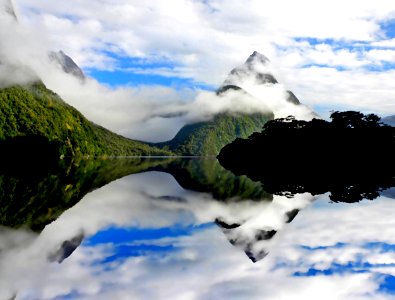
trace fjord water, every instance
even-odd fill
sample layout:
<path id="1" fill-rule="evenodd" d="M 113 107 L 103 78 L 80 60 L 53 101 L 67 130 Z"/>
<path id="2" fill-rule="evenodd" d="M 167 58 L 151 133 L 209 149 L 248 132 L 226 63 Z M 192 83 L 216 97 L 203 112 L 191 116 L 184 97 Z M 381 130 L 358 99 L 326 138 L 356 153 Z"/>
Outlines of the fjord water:
<path id="1" fill-rule="evenodd" d="M 317 299 L 393 299 L 395 291 L 395 238 L 392 230 L 395 224 L 395 204 L 392 190 L 384 191 L 379 198 L 352 203 L 333 203 L 326 194 L 313 196 L 307 193 L 289 196 L 273 195 L 264 192 L 261 184 L 243 176 L 236 176 L 221 167 L 215 159 L 167 159 L 138 159 L 84 160 L 43 170 L 39 175 L 33 172 L 20 172 L 12 169 L 0 175 L 2 214 L 0 236 L 0 299 Z"/>

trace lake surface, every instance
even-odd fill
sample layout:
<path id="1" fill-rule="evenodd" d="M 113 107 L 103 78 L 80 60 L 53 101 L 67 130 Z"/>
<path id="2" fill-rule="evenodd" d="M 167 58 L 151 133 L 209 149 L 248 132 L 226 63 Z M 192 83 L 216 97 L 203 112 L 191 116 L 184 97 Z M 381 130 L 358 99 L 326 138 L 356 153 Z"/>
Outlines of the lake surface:
<path id="1" fill-rule="evenodd" d="M 31 170 L 21 171 L 9 170 L 0 176 L 1 229 L 0 234 L 0 299 L 395 299 L 395 205 L 393 188 L 382 192 L 380 197 L 355 203 L 332 203 L 327 194 L 313 196 L 307 193 L 289 196 L 273 195 L 264 192 L 261 184 L 243 176 L 238 177 L 221 167 L 215 159 L 122 159 L 98 161 L 81 161 L 43 170 L 38 174 Z"/>

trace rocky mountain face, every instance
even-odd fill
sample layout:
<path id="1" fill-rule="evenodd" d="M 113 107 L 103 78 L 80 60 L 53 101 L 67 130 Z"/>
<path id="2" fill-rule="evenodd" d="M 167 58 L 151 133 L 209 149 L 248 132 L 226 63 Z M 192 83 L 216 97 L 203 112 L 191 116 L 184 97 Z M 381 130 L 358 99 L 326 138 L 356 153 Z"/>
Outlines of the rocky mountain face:
<path id="1" fill-rule="evenodd" d="M 267 85 L 269 86 L 279 84 L 279 83 L 270 70 L 270 61 L 267 57 L 260 53 L 255 50 L 248 58 L 243 65 L 240 66 L 233 69 L 225 80 L 222 86 L 219 88 L 218 93 L 222 93 L 228 90 L 235 90 L 246 89 L 246 93 L 249 90 L 244 87 L 246 82 L 254 83 L 258 85 Z M 300 102 L 296 96 L 292 92 L 287 90 L 287 96 L 286 100 L 291 103 L 299 106 Z"/>
<path id="2" fill-rule="evenodd" d="M 6 15 L 10 16 L 16 20 L 17 19 L 16 15 L 12 1 L 13 0 L 0 0 L 0 12 L 5 12 L 6 14 Z"/>
<path id="3" fill-rule="evenodd" d="M 50 60 L 58 65 L 65 73 L 70 74 L 83 81 L 85 80 L 85 76 L 83 72 L 79 67 L 73 60 L 72 58 L 67 55 L 62 51 L 57 51 L 59 52 L 50 51 L 49 56 Z"/>
<path id="4" fill-rule="evenodd" d="M 275 112 L 270 109 L 270 104 L 264 112 L 249 113 L 238 113 L 224 112 L 213 116 L 211 120 L 184 125 L 172 140 L 162 143 L 156 145 L 160 147 L 165 147 L 174 152 L 180 155 L 205 156 L 210 156 L 217 155 L 222 148 L 237 138 L 246 138 L 255 132 L 260 132 L 263 126 L 266 122 L 275 118 Z M 261 93 L 267 93 L 267 89 L 274 89 L 277 97 L 281 98 L 282 104 L 277 103 L 272 106 L 287 106 L 294 107 L 309 119 L 317 116 L 315 113 L 300 103 L 297 97 L 290 91 L 284 89 L 271 72 L 269 59 L 255 50 L 242 65 L 233 69 L 216 92 L 218 102 L 230 95 L 242 99 L 250 98 L 254 103 L 261 102 L 262 106 L 266 105 L 266 100 L 275 102 L 277 100 L 265 98 L 260 98 Z M 266 97 L 270 97 L 269 93 Z"/>

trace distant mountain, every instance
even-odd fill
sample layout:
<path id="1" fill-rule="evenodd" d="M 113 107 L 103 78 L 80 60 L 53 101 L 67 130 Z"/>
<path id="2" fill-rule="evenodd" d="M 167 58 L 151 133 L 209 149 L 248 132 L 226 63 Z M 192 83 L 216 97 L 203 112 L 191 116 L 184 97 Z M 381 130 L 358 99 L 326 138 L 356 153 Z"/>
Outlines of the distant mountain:
<path id="1" fill-rule="evenodd" d="M 154 145 L 168 149 L 180 155 L 203 156 L 216 156 L 222 148 L 237 138 L 246 138 L 255 132 L 261 131 L 263 126 L 268 121 L 274 119 L 274 113 L 269 110 L 265 113 L 256 113 L 250 114 L 225 112 L 215 115 L 211 120 L 193 123 L 185 125 L 176 135 L 172 140 Z M 233 69 L 216 92 L 219 101 L 229 93 L 243 97 L 255 97 L 249 92 L 248 87 L 264 86 L 271 87 L 277 85 L 278 81 L 270 72 L 270 66 L 269 59 L 255 50 L 247 59 L 244 64 Z M 286 100 L 293 104 L 303 106 L 294 94 L 290 91 L 284 91 L 287 96 Z M 313 112 L 306 108 L 306 111 L 313 117 L 318 116 Z"/>
<path id="2" fill-rule="evenodd" d="M 221 93 L 230 89 L 236 90 L 241 89 L 244 82 L 254 83 L 260 85 L 274 85 L 279 84 L 277 80 L 269 71 L 270 60 L 262 54 L 256 51 L 254 51 L 248 58 L 244 64 L 240 66 L 233 69 L 225 80 L 222 86 L 219 88 L 218 93 Z M 286 100 L 296 105 L 300 105 L 300 102 L 294 94 L 290 91 L 286 91 L 288 95 Z"/>
<path id="3" fill-rule="evenodd" d="M 189 124 L 183 126 L 173 139 L 167 142 L 155 144 L 157 146 L 174 152 L 179 155 L 196 156 L 216 156 L 223 147 L 233 141 L 236 137 L 241 137 L 245 138 L 254 132 L 261 130 L 263 125 L 269 120 L 273 119 L 274 115 L 272 113 L 260 114 L 241 114 L 223 113 L 215 116 L 212 120 Z"/>
<path id="4" fill-rule="evenodd" d="M 382 122 L 388 125 L 393 126 L 395 127 L 395 115 L 390 115 L 392 116 L 388 116 L 381 119 Z"/>
<path id="5" fill-rule="evenodd" d="M 2 146 L 0 150 L 9 153 L 19 153 L 24 155 L 34 153 L 39 154 L 39 150 L 35 149 L 34 144 L 38 141 L 42 147 L 44 139 L 51 147 L 55 148 L 58 156 L 76 156 L 87 155 L 100 156 L 104 155 L 111 156 L 140 155 L 169 155 L 169 152 L 148 145 L 144 143 L 128 139 L 112 132 L 87 120 L 79 111 L 67 104 L 55 93 L 47 89 L 43 83 L 36 83 L 24 86 L 16 86 L 0 89 L 0 142 Z M 43 139 L 33 139 L 34 136 L 42 137 Z"/>
<path id="6" fill-rule="evenodd" d="M 166 142 L 155 144 L 160 147 L 163 147 L 181 155 L 202 156 L 216 156 L 222 148 L 238 137 L 245 138 L 255 132 L 260 131 L 265 123 L 274 118 L 274 113 L 269 111 L 265 113 L 257 113 L 251 114 L 226 112 L 215 115 L 211 120 L 198 122 L 184 125 L 172 140 Z M 243 65 L 232 70 L 221 86 L 217 90 L 218 101 L 229 92 L 239 93 L 240 97 L 251 96 L 238 85 L 244 78 L 254 78 L 258 80 L 260 84 L 273 84 L 278 82 L 271 74 L 264 74 L 256 71 L 256 65 L 265 64 L 269 59 L 255 51 L 246 61 Z"/>
<path id="7" fill-rule="evenodd" d="M 85 80 L 85 76 L 83 72 L 79 67 L 73 60 L 72 58 L 67 55 L 62 51 L 55 52 L 51 51 L 49 55 L 50 60 L 59 65 L 65 73 L 70 74 L 83 81 Z"/>
<path id="8" fill-rule="evenodd" d="M 62 51 L 55 52 L 52 50 L 49 54 L 49 59 L 53 62 L 57 64 L 65 73 L 70 74 L 78 78 L 82 81 L 86 80 L 85 79 L 85 75 L 79 67 L 73 60 L 72 58 L 67 55 Z M 18 21 L 13 4 L 11 0 L 0 0 L 0 13 L 5 12 L 7 16 L 11 16 L 15 21 Z"/>

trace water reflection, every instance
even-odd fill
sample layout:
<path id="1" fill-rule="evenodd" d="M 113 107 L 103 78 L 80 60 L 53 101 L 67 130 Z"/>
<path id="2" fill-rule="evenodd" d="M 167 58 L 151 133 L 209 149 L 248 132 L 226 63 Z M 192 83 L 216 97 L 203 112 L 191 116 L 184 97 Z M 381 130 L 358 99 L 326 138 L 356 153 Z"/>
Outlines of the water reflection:
<path id="1" fill-rule="evenodd" d="M 364 201 L 353 204 L 330 204 L 327 196 L 313 197 L 309 194 L 299 194 L 292 199 L 282 196 L 271 196 L 261 191 L 261 202 L 258 196 L 248 199 L 246 191 L 255 191 L 249 195 L 258 195 L 259 186 L 245 178 L 249 184 L 237 186 L 256 186 L 256 188 L 241 188 L 239 197 L 232 186 L 220 188 L 218 182 L 225 178 L 226 172 L 210 177 L 195 160 L 184 163 L 189 169 L 200 170 L 201 175 L 191 172 L 181 178 L 199 178 L 181 184 L 172 173 L 163 173 L 165 164 L 175 166 L 173 160 L 147 166 L 148 172 L 123 177 L 85 195 L 83 199 L 67 210 L 39 233 L 26 229 L 2 228 L 0 236 L 0 299 L 105 299 L 293 299 L 297 298 L 344 299 L 389 299 L 393 297 L 395 264 L 395 241 L 390 229 L 395 223 L 395 208 L 392 200 L 384 196 L 374 201 Z M 187 184 L 198 186 L 204 181 L 212 185 L 215 192 L 186 189 Z M 83 237 L 82 244 L 73 248 L 71 244 Z M 230 194 L 226 202 L 219 195 Z M 206 164 L 215 170 L 215 161 Z M 251 263 L 246 254 L 257 263 Z"/>

